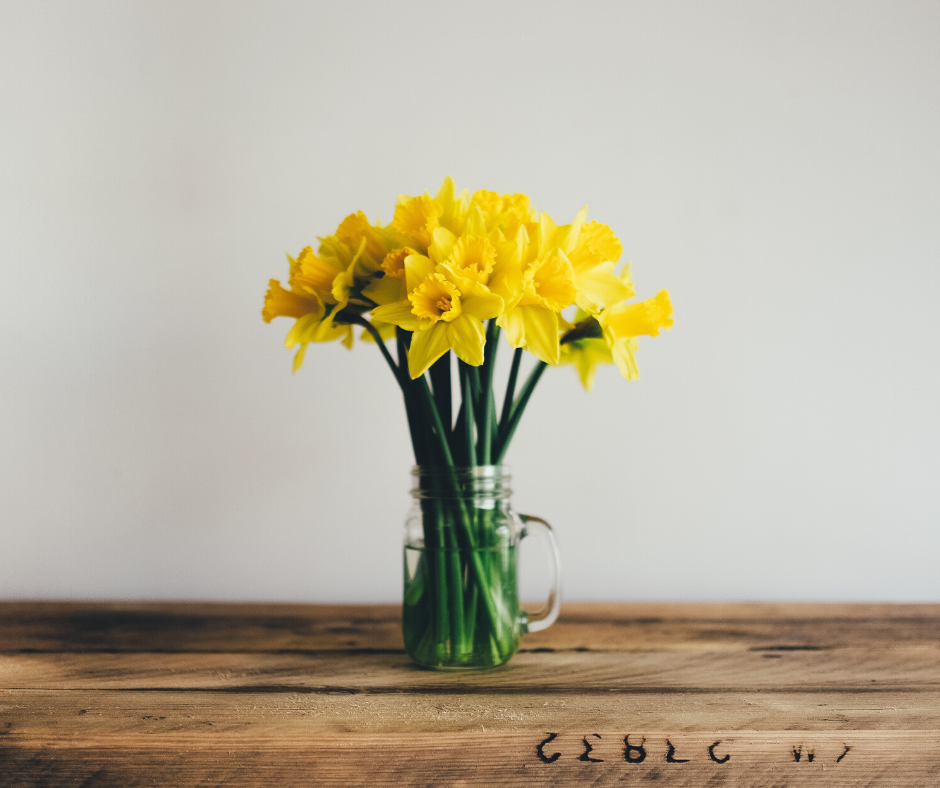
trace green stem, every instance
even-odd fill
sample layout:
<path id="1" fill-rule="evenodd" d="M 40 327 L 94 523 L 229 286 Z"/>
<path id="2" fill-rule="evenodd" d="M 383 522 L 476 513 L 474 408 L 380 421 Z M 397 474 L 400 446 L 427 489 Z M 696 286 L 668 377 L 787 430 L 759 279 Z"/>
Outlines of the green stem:
<path id="1" fill-rule="evenodd" d="M 465 365 L 465 369 L 470 382 L 470 391 L 472 398 L 472 411 L 474 420 L 476 427 L 476 451 L 478 459 L 478 464 L 482 464 L 482 455 L 480 442 L 482 434 L 483 424 L 485 415 L 482 409 L 483 401 L 482 388 L 480 378 L 480 369 L 469 365 Z"/>
<path id="2" fill-rule="evenodd" d="M 461 410 L 463 427 L 462 436 L 464 454 L 464 458 L 468 467 L 474 466 L 473 433 L 473 409 L 466 406 L 471 399 L 469 376 L 464 368 L 460 366 L 459 370 L 461 383 L 461 393 L 463 401 L 463 405 Z"/>
<path id="3" fill-rule="evenodd" d="M 409 379 L 407 384 L 402 381 L 397 373 L 402 369 L 407 369 L 407 352 L 404 333 L 401 329 L 397 329 L 396 338 L 399 366 L 395 367 L 396 377 L 402 390 L 409 430 L 416 462 L 418 466 L 426 465 L 429 460 L 429 449 L 424 431 L 420 427 L 420 421 L 417 403 L 415 399 L 414 387 Z M 389 354 L 388 360 L 392 359 Z"/>
<path id="4" fill-rule="evenodd" d="M 470 584 L 469 592 L 470 596 L 469 601 L 465 603 L 466 612 L 465 617 L 466 625 L 464 634 L 467 641 L 471 648 L 473 648 L 475 635 L 476 623 L 478 615 L 478 602 L 480 591 L 478 584 Z"/>
<path id="5" fill-rule="evenodd" d="M 516 429 L 528 402 L 539 380 L 548 365 L 544 361 L 539 361 L 527 380 L 519 397 L 513 408 L 505 433 L 500 439 L 500 444 L 495 463 L 501 464 Z"/>
<path id="6" fill-rule="evenodd" d="M 480 408 L 480 386 L 479 371 L 477 367 L 473 367 L 458 359 L 458 369 L 468 382 L 468 389 L 464 390 L 463 383 L 461 389 L 463 403 L 462 407 L 465 413 L 470 413 L 471 423 L 475 425 L 477 442 L 473 443 L 475 457 L 479 451 L 478 441 L 482 430 L 482 422 Z M 471 464 L 479 464 L 478 460 Z"/>
<path id="7" fill-rule="evenodd" d="M 427 412 L 431 419 L 431 425 L 437 436 L 438 447 L 443 457 L 445 463 L 450 469 L 455 467 L 454 461 L 439 412 L 437 408 L 426 379 L 422 376 L 414 382 Z"/>
<path id="8" fill-rule="evenodd" d="M 444 424 L 447 428 L 449 438 L 452 421 L 451 365 L 451 354 L 449 350 L 432 365 L 429 371 L 433 387 L 433 391 L 436 403 Z"/>
<path id="9" fill-rule="evenodd" d="M 523 352 L 521 347 L 515 349 L 512 363 L 502 407 L 502 411 L 498 428 L 497 435 L 503 434 L 508 425 L 509 420 L 511 413 L 517 380 Z"/>
<path id="10" fill-rule="evenodd" d="M 466 423 L 466 410 L 464 402 L 461 402 L 452 434 L 452 451 L 455 457 L 466 458 L 468 451 L 472 451 L 472 422 L 468 431 Z M 463 375 L 458 368 L 460 384 L 461 397 L 463 398 Z"/>
<path id="11" fill-rule="evenodd" d="M 498 343 L 499 329 L 494 318 L 488 323 L 485 349 L 485 354 L 482 385 L 483 389 L 483 412 L 480 459 L 481 465 L 490 465 L 492 457 L 492 446 L 495 415 L 491 412 L 494 408 L 493 388 L 492 384 Z"/>
<path id="12" fill-rule="evenodd" d="M 448 576 L 449 584 L 448 595 L 451 614 L 450 618 L 451 654 L 456 661 L 467 651 L 465 638 L 466 626 L 464 619 L 464 597 L 462 581 L 463 574 L 460 553 L 453 528 L 447 528 L 446 559 L 448 563 Z"/>
<path id="13" fill-rule="evenodd" d="M 438 549 L 433 551 L 436 592 L 435 624 L 437 633 L 436 644 L 440 660 L 444 658 L 444 645 L 453 631 L 453 623 L 449 620 L 448 611 L 449 604 L 452 593 L 448 590 L 448 567 L 446 561 L 448 552 L 444 521 L 444 512 L 438 500 L 431 508 L 433 520 L 435 527 L 435 538 Z M 424 531 L 427 535 L 427 526 Z"/>
<path id="14" fill-rule="evenodd" d="M 473 408 L 478 410 L 481 393 L 481 387 L 478 368 L 464 363 L 464 366 L 470 379 L 471 388 L 471 392 L 473 400 Z"/>

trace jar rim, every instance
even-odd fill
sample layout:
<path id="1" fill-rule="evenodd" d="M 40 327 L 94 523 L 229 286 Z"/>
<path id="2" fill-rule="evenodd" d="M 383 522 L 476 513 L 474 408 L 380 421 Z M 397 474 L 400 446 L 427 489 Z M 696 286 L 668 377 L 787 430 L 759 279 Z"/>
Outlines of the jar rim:
<path id="1" fill-rule="evenodd" d="M 446 466 L 413 465 L 411 471 L 411 475 L 416 477 L 425 476 L 438 476 L 449 475 L 453 473 L 466 477 L 477 478 L 493 478 L 497 477 L 508 478 L 510 469 L 506 463 L 498 465 Z"/>
<path id="2" fill-rule="evenodd" d="M 508 498 L 511 493 L 510 484 L 511 480 L 508 465 L 483 465 L 450 467 L 446 466 L 413 466 L 411 473 L 413 479 L 412 496 L 418 498 L 447 498 L 456 497 L 465 498 Z"/>

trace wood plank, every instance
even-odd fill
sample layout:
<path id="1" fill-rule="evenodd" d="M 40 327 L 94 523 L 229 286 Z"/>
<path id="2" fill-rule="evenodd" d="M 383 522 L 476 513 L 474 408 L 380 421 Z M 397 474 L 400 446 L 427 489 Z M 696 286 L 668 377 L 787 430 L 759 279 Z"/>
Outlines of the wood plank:
<path id="1" fill-rule="evenodd" d="M 109 737 L 123 734 L 146 735 L 156 738 L 190 733 L 224 740 L 240 734 L 272 738 L 308 734 L 420 733 L 581 731 L 582 735 L 597 730 L 656 730 L 677 733 L 739 730 L 870 731 L 940 730 L 940 691 L 892 692 L 861 696 L 842 693 L 757 692 L 659 693 L 588 695 L 572 692 L 540 695 L 531 693 L 423 694 L 399 693 L 368 695 L 288 693 L 159 692 L 126 690 L 0 690 L 0 741 L 22 745 L 57 739 Z"/>
<path id="2" fill-rule="evenodd" d="M 191 603 L 132 603 L 0 602 L 0 652 L 39 651 L 137 651 L 156 652 L 340 650 L 403 650 L 400 605 L 334 605 Z"/>
<path id="3" fill-rule="evenodd" d="M 0 602 L 0 652 L 39 651 L 137 651 L 166 652 L 233 651 L 402 650 L 399 605 L 292 605 L 272 604 Z M 932 644 L 940 642 L 940 605 L 714 604 L 565 603 L 560 621 L 548 630 L 525 637 L 523 649 L 616 651 L 635 650 L 739 650 L 788 647 L 830 647 L 872 644 Z"/>
<path id="4" fill-rule="evenodd" d="M 575 651 L 518 654 L 506 667 L 488 672 L 441 672 L 417 669 L 403 653 L 340 655 L 332 652 L 271 654 L 257 653 L 142 654 L 138 653 L 0 655 L 0 688 L 89 689 L 211 690 L 232 692 L 277 691 L 300 693 L 489 693 L 508 692 L 546 694 L 577 691 L 581 694 L 758 691 L 849 692 L 868 695 L 888 691 L 940 690 L 940 646 L 898 647 L 884 649 L 847 648 L 818 651 L 789 651 L 770 654 L 752 651 L 587 653 Z"/>
<path id="5" fill-rule="evenodd" d="M 602 786 L 659 782 L 673 786 L 870 786 L 874 785 L 935 786 L 940 780 L 940 732 L 914 731 L 846 735 L 839 733 L 716 731 L 706 736 L 649 730 L 624 733 L 621 729 L 559 734 L 550 741 L 548 735 L 488 733 L 458 734 L 408 734 L 296 736 L 293 740 L 233 740 L 221 747 L 214 738 L 187 736 L 152 738 L 125 736 L 111 739 L 46 741 L 32 748 L 11 750 L 0 747 L 0 779 L 5 785 L 110 786 L 223 784 L 229 786 L 257 785 L 390 786 Z"/>

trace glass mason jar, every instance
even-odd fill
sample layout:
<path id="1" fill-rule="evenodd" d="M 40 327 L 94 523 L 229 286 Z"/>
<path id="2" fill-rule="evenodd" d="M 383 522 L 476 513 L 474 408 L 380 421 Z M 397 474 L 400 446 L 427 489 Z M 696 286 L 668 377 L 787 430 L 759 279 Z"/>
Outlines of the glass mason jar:
<path id="1" fill-rule="evenodd" d="M 516 652 L 521 635 L 547 628 L 556 620 L 560 609 L 559 553 L 550 525 L 539 517 L 515 514 L 510 505 L 509 469 L 504 466 L 477 466 L 458 468 L 416 467 L 412 470 L 414 503 L 405 523 L 403 633 L 407 652 L 418 665 L 439 669 L 488 668 L 504 664 Z M 551 579 L 551 589 L 545 607 L 535 615 L 520 610 L 517 585 L 517 546 L 530 530 L 539 530 L 548 538 Z"/>

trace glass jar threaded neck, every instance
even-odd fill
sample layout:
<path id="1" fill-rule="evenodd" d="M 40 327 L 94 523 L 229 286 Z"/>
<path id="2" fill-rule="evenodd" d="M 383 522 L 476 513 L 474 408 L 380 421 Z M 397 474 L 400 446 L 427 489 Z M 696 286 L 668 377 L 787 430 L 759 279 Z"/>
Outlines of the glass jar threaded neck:
<path id="1" fill-rule="evenodd" d="M 511 495 L 510 482 L 511 478 L 508 466 L 502 465 L 478 465 L 476 466 L 459 466 L 451 468 L 446 466 L 414 466 L 411 471 L 412 479 L 411 496 L 416 499 L 508 499 Z"/>

